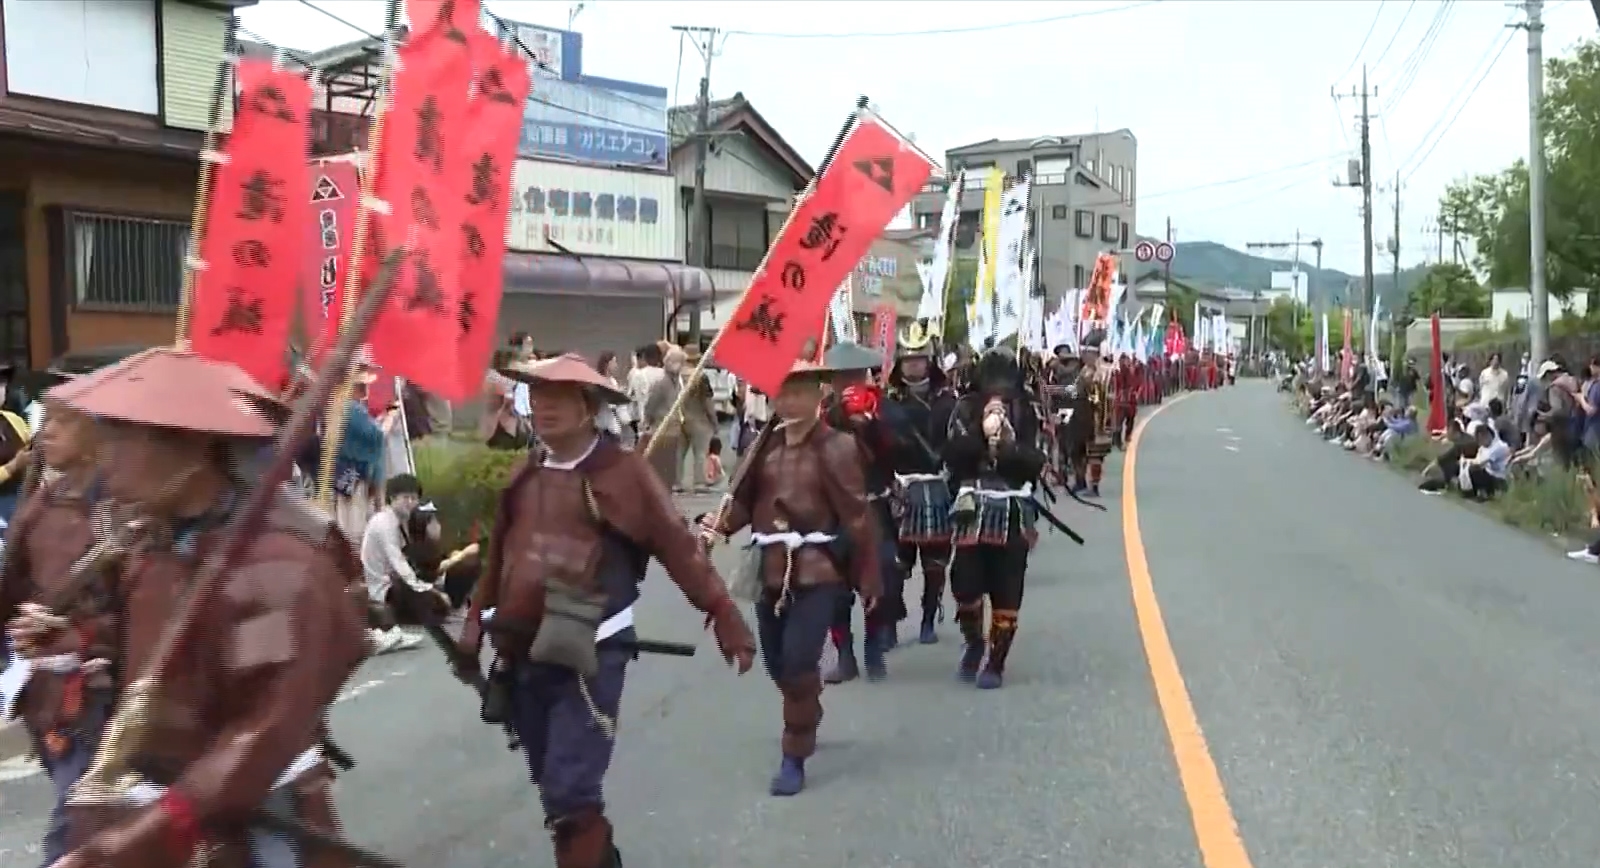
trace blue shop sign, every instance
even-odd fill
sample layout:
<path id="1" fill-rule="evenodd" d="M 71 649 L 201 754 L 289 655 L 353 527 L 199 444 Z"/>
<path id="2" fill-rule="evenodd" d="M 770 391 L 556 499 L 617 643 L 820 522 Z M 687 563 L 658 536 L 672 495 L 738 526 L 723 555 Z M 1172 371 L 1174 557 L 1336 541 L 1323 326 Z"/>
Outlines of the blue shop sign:
<path id="1" fill-rule="evenodd" d="M 524 157 L 555 156 L 588 163 L 639 166 L 666 166 L 670 154 L 667 136 L 627 130 L 557 122 L 528 120 L 524 124 L 517 154 Z"/>

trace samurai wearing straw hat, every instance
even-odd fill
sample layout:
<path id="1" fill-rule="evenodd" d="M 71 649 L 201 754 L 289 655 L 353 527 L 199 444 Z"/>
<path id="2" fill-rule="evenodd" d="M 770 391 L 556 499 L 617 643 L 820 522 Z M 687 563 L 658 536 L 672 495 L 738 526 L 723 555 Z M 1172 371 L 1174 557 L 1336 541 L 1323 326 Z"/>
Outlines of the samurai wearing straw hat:
<path id="1" fill-rule="evenodd" d="M 53 405 L 37 432 L 34 460 L 23 487 L 24 497 L 7 531 L 5 558 L 0 569 L 0 621 L 13 655 L 8 665 L 18 667 L 20 686 L 0 699 L 0 718 L 19 717 L 55 790 L 56 802 L 41 846 L 46 866 L 66 855 L 65 793 L 90 764 L 115 696 L 110 664 L 117 659 L 116 573 L 107 565 L 76 583 L 68 582 L 73 566 L 97 541 L 96 529 L 110 517 L 110 503 L 100 496 L 95 475 L 92 421 L 52 400 Z M 56 385 L 72 378 L 72 374 L 53 370 L 49 374 Z"/>
<path id="2" fill-rule="evenodd" d="M 1047 459 L 1038 445 L 1040 424 L 1015 355 L 1004 346 L 989 350 L 974 364 L 971 389 L 957 401 L 942 454 L 957 492 L 952 509 L 954 553 L 950 581 L 957 607 L 955 616 L 965 643 L 957 676 L 984 689 L 1000 688 L 1015 635 L 1029 555 L 1037 536 L 1034 526 L 1041 510 L 1032 493 Z M 984 630 L 985 602 L 990 606 L 987 635 Z"/>
<path id="3" fill-rule="evenodd" d="M 616 436 L 596 425 L 603 404 L 625 404 L 629 398 L 580 356 L 567 355 L 506 368 L 502 373 L 529 386 L 533 407 L 532 422 L 541 446 L 502 491 L 483 576 L 475 587 L 456 655 L 457 675 L 469 683 L 481 682 L 480 649 L 486 631 L 496 652 L 490 679 L 505 700 L 507 718 L 525 752 L 530 778 L 538 787 L 546 826 L 552 831 L 556 868 L 620 868 L 622 862 L 605 809 L 602 786 L 612 759 L 627 666 L 638 654 L 633 611 L 651 557 L 659 560 L 688 601 L 705 615 L 723 657 L 742 674 L 752 666 L 756 639 L 695 535 L 684 525 L 663 482 L 641 454 L 623 449 Z"/>
<path id="4" fill-rule="evenodd" d="M 847 600 L 852 589 L 863 597 L 870 616 L 882 595 L 878 525 L 868 501 L 861 459 L 854 437 L 829 427 L 820 413 L 827 367 L 797 361 L 772 402 L 773 417 L 746 459 L 748 469 L 716 515 L 702 519 L 707 544 L 749 527 L 755 556 L 753 574 L 759 587 L 756 610 L 763 661 L 782 698 L 781 758 L 769 790 L 773 796 L 794 796 L 804 789 L 808 762 L 815 750 L 822 713 L 822 679 L 817 664 L 841 600 Z"/>
<path id="5" fill-rule="evenodd" d="M 863 668 L 869 681 L 881 681 L 887 677 L 886 654 L 898 644 L 897 624 L 907 616 L 903 595 L 904 573 L 899 562 L 896 539 L 894 454 L 901 448 L 901 441 L 911 436 L 909 423 L 895 403 L 886 400 L 873 375 L 883 364 L 883 354 L 851 342 L 840 342 L 827 350 L 822 365 L 830 382 L 830 394 L 823 400 L 823 417 L 829 426 L 854 437 L 878 541 L 877 560 L 883 592 L 878 604 L 863 616 L 862 661 L 857 661 L 852 630 L 853 600 L 847 595 L 840 599 L 830 634 L 839 660 L 824 676 L 826 683 L 840 683 L 855 679 Z"/>
<path id="6" fill-rule="evenodd" d="M 286 838 L 251 825 L 261 811 L 293 819 L 303 828 L 329 837 L 338 834 L 331 793 L 332 772 L 319 744 L 323 720 L 338 691 L 365 656 L 362 609 L 347 590 L 361 579 L 350 544 L 326 515 L 282 488 L 240 554 L 212 584 L 196 584 L 204 563 L 226 545 L 224 525 L 243 501 L 247 481 L 257 475 L 244 464 L 279 429 L 274 399 L 237 368 L 166 348 L 149 350 L 49 390 L 53 410 L 93 418 L 106 496 L 136 511 L 138 521 L 114 524 L 111 551 L 131 553 L 123 566 L 117 616 L 118 709 L 94 762 L 70 790 L 67 805 L 70 851 L 55 868 L 161 868 L 202 860 L 211 865 L 276 868 L 333 868 L 346 863 L 328 850 L 300 851 Z M 177 627 L 175 605 L 186 592 L 206 594 L 204 622 L 183 621 L 177 645 L 167 646 L 162 634 Z M 56 645 L 76 639 L 57 632 L 44 640 Z"/>
<path id="7" fill-rule="evenodd" d="M 888 399 L 900 409 L 906 429 L 891 457 L 901 502 L 898 536 L 899 564 L 906 577 L 920 561 L 924 579 L 920 614 L 919 643 L 937 643 L 936 623 L 940 619 L 952 550 L 950 509 L 952 496 L 940 451 L 944 445 L 957 398 L 935 361 L 928 331 L 915 322 L 902 332 L 896 343 L 898 358 L 888 378 Z"/>

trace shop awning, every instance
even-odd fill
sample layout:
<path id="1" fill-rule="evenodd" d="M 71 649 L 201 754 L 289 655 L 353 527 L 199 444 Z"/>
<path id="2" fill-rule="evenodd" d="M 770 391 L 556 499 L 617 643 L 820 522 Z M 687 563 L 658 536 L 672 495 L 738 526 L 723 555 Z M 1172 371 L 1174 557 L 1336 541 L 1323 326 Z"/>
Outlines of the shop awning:
<path id="1" fill-rule="evenodd" d="M 677 303 L 710 300 L 716 289 L 709 274 L 703 269 L 678 263 L 539 253 L 508 253 L 505 258 L 505 292 L 597 296 L 652 296 Z"/>

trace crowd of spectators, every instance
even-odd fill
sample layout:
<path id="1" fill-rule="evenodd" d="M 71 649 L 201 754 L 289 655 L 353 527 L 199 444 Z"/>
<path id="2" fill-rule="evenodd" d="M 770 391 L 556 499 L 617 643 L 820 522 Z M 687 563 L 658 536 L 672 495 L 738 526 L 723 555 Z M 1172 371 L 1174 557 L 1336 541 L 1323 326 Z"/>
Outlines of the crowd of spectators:
<path id="1" fill-rule="evenodd" d="M 1447 354 L 1443 356 L 1446 420 L 1442 430 L 1421 431 L 1434 395 L 1430 379 L 1419 376 L 1414 361 L 1406 361 L 1402 373 L 1389 382 L 1366 380 L 1359 372 L 1347 383 L 1319 380 L 1310 365 L 1301 365 L 1293 380 L 1308 423 L 1330 442 L 1379 461 L 1388 458 L 1409 438 L 1426 436 L 1434 448 L 1417 484 L 1420 491 L 1434 495 L 1450 493 L 1477 500 L 1493 499 L 1516 485 L 1533 484 L 1558 474 L 1577 481 L 1587 496 L 1591 527 L 1600 528 L 1600 501 L 1590 468 L 1600 455 L 1600 355 L 1577 367 L 1558 354 L 1534 367 L 1525 354 L 1516 370 L 1508 369 L 1497 352 L 1476 372 Z M 1591 545 L 1568 554 L 1570 558 L 1600 564 L 1599 537 Z"/>

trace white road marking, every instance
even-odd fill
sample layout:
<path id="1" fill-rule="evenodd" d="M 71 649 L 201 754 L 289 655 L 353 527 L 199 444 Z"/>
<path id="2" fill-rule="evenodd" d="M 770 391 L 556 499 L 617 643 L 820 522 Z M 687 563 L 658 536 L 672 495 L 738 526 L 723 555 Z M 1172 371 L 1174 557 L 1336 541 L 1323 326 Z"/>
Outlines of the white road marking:
<path id="1" fill-rule="evenodd" d="M 349 688 L 339 695 L 335 700 L 336 704 L 356 698 L 365 693 L 373 689 L 386 683 L 386 679 L 373 679 L 361 683 Z"/>
<path id="2" fill-rule="evenodd" d="M 1236 443 L 1241 441 L 1243 439 L 1240 437 L 1235 435 L 1231 435 L 1226 438 L 1228 441 Z"/>
<path id="3" fill-rule="evenodd" d="M 1240 451 L 1238 447 L 1231 445 L 1225 445 L 1224 449 L 1231 452 L 1237 453 Z"/>
<path id="4" fill-rule="evenodd" d="M 1214 430 L 1219 433 L 1232 433 L 1233 429 L 1226 427 L 1219 427 Z"/>
<path id="5" fill-rule="evenodd" d="M 17 780 L 33 776 L 42 772 L 42 766 L 36 761 L 24 755 L 0 760 L 0 783 Z"/>

